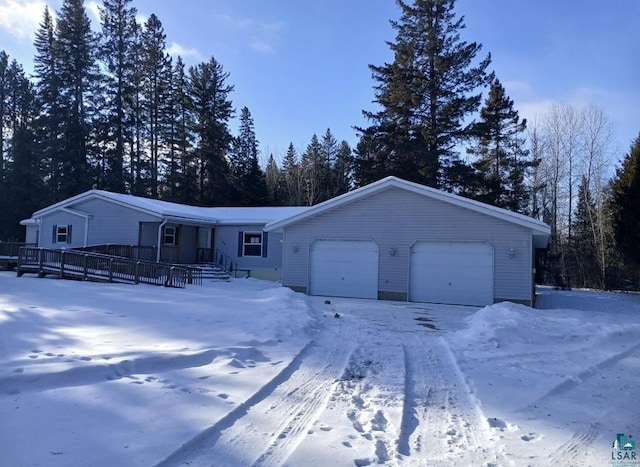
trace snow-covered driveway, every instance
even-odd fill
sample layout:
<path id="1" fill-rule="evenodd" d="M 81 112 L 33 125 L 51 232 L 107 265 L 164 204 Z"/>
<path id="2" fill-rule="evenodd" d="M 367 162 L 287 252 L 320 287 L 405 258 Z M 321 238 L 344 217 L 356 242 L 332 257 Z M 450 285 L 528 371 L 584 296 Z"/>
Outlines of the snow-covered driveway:
<path id="1" fill-rule="evenodd" d="M 630 295 L 542 290 L 540 303 L 547 311 L 510 304 L 500 304 L 480 310 L 468 307 L 333 298 L 307 297 L 266 282 L 247 280 L 174 290 L 143 286 L 106 285 L 0 275 L 0 465 L 22 466 L 113 465 L 185 466 L 308 465 L 609 465 L 616 433 L 640 434 L 639 410 L 628 401 L 638 401 L 640 368 L 640 297 Z"/>

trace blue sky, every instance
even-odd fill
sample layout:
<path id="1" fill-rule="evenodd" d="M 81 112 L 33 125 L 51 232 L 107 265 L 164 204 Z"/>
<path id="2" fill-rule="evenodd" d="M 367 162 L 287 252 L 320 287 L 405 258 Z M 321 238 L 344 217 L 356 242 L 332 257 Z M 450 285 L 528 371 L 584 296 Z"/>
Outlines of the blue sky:
<path id="1" fill-rule="evenodd" d="M 321 136 L 329 127 L 338 140 L 345 139 L 354 147 L 358 139 L 352 127 L 367 125 L 360 111 L 373 109 L 373 87 L 368 64 L 381 64 L 392 59 L 386 41 L 395 38 L 388 20 L 398 18 L 399 10 L 394 0 L 322 0 L 315 2 L 282 0 L 133 0 L 141 19 L 154 12 L 164 24 L 169 52 L 181 55 L 189 66 L 214 56 L 230 74 L 229 83 L 236 87 L 231 97 L 237 110 L 246 105 L 251 110 L 262 153 L 283 157 L 290 142 L 301 152 L 315 133 Z M 492 52 L 492 66 L 523 117 L 534 120 L 554 101 L 578 105 L 593 104 L 602 108 L 615 128 L 618 160 L 628 151 L 631 142 L 640 132 L 640 29 L 637 24 L 640 13 L 640 2 L 632 0 L 457 0 L 458 15 L 464 15 L 467 28 L 461 33 L 465 40 L 483 43 L 483 53 Z M 33 32 L 41 20 L 45 2 L 54 12 L 60 8 L 62 0 L 0 0 L 0 47 L 30 70 L 33 56 Z M 95 11 L 96 2 L 85 2 L 89 11 Z M 97 18 L 90 13 L 94 28 L 98 27 Z"/>

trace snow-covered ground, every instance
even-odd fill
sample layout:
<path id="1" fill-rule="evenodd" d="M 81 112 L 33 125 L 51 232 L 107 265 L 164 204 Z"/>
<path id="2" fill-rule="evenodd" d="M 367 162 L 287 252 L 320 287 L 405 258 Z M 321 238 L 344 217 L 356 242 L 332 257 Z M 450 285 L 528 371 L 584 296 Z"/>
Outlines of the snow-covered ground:
<path id="1" fill-rule="evenodd" d="M 630 466 L 637 451 L 612 449 L 617 434 L 640 437 L 640 295 L 540 289 L 538 309 L 505 303 L 483 308 L 303 296 L 272 283 L 250 279 L 177 289 L 41 279 L 4 272 L 0 274 L 0 466 L 219 466 L 278 465 L 298 466 L 429 465 L 621 465 L 618 456 Z"/>

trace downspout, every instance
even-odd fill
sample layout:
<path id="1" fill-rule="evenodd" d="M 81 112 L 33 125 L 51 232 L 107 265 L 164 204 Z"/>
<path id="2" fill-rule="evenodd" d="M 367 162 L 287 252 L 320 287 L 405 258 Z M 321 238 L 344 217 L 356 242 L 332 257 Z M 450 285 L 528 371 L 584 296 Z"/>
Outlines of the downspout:
<path id="1" fill-rule="evenodd" d="M 85 224 L 84 243 L 83 247 L 87 247 L 88 245 L 89 224 L 90 216 L 86 216 L 85 219 Z"/>
<path id="2" fill-rule="evenodd" d="M 168 220 L 166 217 L 159 226 L 157 240 L 157 253 L 156 262 L 159 263 L 160 261 L 161 248 L 162 232 L 163 227 L 167 224 Z"/>
<path id="3" fill-rule="evenodd" d="M 35 220 L 38 226 L 36 243 L 37 241 L 37 247 L 41 247 L 42 243 L 41 244 L 42 230 L 42 218 L 36 218 Z"/>

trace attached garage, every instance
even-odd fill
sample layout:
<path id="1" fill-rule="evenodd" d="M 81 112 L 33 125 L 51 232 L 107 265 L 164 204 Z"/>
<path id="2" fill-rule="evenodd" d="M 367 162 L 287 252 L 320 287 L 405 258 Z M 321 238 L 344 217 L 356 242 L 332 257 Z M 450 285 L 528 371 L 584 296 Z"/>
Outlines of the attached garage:
<path id="1" fill-rule="evenodd" d="M 469 305 L 488 305 L 494 302 L 494 248 L 486 242 L 462 241 L 418 241 L 411 247 L 410 258 L 410 280 L 409 301 Z"/>
<path id="2" fill-rule="evenodd" d="M 265 231 L 283 232 L 283 285 L 313 295 L 372 298 L 406 301 L 482 306 L 505 300 L 532 305 L 535 297 L 535 250 L 547 248 L 551 228 L 544 222 L 516 213 L 394 177 L 388 177 L 319 204 L 289 218 L 267 224 Z"/>
<path id="3" fill-rule="evenodd" d="M 377 244 L 371 240 L 316 240 L 310 245 L 309 256 L 309 294 L 318 295 L 376 299 L 378 290 L 378 269 L 379 249 Z"/>

